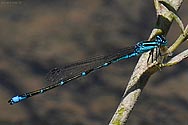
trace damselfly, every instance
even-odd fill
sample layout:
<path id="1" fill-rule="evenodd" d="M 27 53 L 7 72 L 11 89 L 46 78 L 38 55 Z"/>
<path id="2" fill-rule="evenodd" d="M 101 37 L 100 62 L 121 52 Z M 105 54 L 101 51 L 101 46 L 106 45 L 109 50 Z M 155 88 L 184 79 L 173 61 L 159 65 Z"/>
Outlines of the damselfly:
<path id="1" fill-rule="evenodd" d="M 47 75 L 47 80 L 54 84 L 52 84 L 48 86 L 37 90 L 12 97 L 8 102 L 12 105 L 12 104 L 17 103 L 28 98 L 38 94 L 40 94 L 57 87 L 65 84 L 71 81 L 80 77 L 85 76 L 91 72 L 95 71 L 104 67 L 110 66 L 109 65 L 124 59 L 127 59 L 132 57 L 137 56 L 145 52 L 152 51 L 155 49 L 159 49 L 160 47 L 168 45 L 167 44 L 167 40 L 161 35 L 157 35 L 155 39 L 151 41 L 144 41 L 138 42 L 135 46 L 129 47 L 127 47 L 118 51 L 115 53 L 105 56 L 101 56 L 84 60 L 79 62 L 68 65 L 61 68 L 55 68 L 50 71 Z"/>

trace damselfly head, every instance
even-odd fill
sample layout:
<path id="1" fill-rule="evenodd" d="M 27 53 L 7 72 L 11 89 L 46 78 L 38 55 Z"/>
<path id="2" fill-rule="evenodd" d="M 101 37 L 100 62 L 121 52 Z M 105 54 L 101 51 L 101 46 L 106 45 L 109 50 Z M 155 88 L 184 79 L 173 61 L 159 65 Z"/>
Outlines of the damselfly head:
<path id="1" fill-rule="evenodd" d="M 161 45 L 159 46 L 166 46 L 167 45 L 167 41 L 164 36 L 160 35 L 157 35 L 155 40 Z"/>

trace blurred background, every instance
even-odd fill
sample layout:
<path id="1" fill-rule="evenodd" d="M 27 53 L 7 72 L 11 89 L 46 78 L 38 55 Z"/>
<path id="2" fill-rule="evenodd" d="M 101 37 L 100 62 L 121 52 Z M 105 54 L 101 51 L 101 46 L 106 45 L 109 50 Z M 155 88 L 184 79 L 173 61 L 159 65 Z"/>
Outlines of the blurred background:
<path id="1" fill-rule="evenodd" d="M 30 0 L 0 0 L 0 97 L 0 125 L 58 125 L 62 124 L 71 125 L 103 125 L 108 124 L 120 101 L 133 70 L 137 62 L 138 57 L 119 62 L 101 70 L 93 73 L 86 77 L 75 80 L 64 86 L 52 90 L 44 94 L 36 96 L 14 105 L 9 105 L 7 101 L 13 96 L 38 89 L 50 84 L 44 78 L 47 72 L 54 67 L 61 66 L 83 59 L 99 55 L 105 55 L 112 51 L 128 46 L 134 45 L 139 41 L 147 39 L 152 29 L 155 25 L 156 17 L 154 6 L 152 0 L 61 0 L 40 0 L 36 1 Z M 184 60 L 179 64 L 169 68 L 166 68 L 152 76 L 144 90 L 128 121 L 127 125 L 179 125 L 187 125 L 188 121 L 188 61 Z M 170 46 L 179 34 L 180 30 L 175 22 L 174 22 L 167 36 Z M 187 7 L 188 1 L 185 0 L 179 12 L 179 14 L 185 25 L 188 24 Z M 174 54 L 175 55 L 188 47 L 188 43 L 184 43 Z"/>

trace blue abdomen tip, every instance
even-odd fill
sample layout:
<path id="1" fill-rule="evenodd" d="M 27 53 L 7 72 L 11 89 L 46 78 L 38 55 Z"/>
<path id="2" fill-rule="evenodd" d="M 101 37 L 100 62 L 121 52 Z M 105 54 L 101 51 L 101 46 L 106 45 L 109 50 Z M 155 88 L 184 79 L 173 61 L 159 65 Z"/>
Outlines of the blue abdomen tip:
<path id="1" fill-rule="evenodd" d="M 12 106 L 12 104 L 17 103 L 20 101 L 24 100 L 25 98 L 26 100 L 26 96 L 16 96 L 14 97 L 10 100 L 7 102 L 10 103 Z"/>

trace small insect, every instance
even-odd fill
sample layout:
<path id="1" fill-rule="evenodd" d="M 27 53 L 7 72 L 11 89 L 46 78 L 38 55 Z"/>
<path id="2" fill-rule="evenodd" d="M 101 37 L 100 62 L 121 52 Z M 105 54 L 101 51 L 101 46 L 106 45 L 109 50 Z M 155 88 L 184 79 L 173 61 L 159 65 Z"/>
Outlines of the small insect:
<path id="1" fill-rule="evenodd" d="M 35 95 L 43 93 L 59 86 L 61 86 L 71 81 L 80 77 L 85 76 L 90 73 L 102 68 L 105 67 L 109 66 L 109 65 L 117 62 L 122 60 L 141 55 L 142 54 L 149 51 L 153 52 L 154 49 L 160 49 L 160 47 L 168 45 L 167 44 L 167 40 L 161 35 L 157 35 L 155 39 L 152 41 L 144 41 L 138 42 L 135 46 L 127 47 L 118 51 L 115 53 L 110 54 L 106 56 L 100 56 L 88 59 L 75 63 L 65 66 L 61 68 L 55 68 L 50 71 L 47 75 L 47 80 L 53 84 L 50 85 L 46 87 L 33 91 L 19 95 L 13 97 L 7 102 L 12 105 Z"/>

